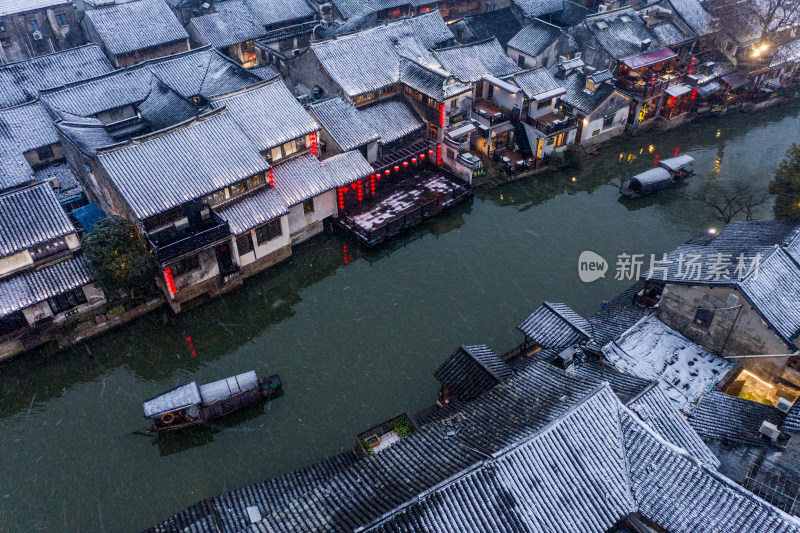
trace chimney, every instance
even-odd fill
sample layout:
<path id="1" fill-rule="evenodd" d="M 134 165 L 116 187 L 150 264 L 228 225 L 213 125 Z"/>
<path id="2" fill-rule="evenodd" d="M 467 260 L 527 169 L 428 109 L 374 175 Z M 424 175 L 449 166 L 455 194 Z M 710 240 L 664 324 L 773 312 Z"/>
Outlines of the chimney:
<path id="1" fill-rule="evenodd" d="M 567 371 L 572 371 L 574 368 L 574 361 L 577 349 L 573 347 L 569 347 L 559 353 L 556 362 L 558 366 Z"/>
<path id="2" fill-rule="evenodd" d="M 646 39 L 642 41 L 641 40 L 640 50 L 643 52 L 649 49 L 650 45 L 651 45 L 652 41 L 651 39 Z"/>

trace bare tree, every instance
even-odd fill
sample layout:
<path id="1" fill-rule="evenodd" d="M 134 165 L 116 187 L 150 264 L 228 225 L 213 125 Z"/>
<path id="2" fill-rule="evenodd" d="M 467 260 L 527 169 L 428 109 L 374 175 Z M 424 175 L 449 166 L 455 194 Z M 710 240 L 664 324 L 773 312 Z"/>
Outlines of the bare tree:
<path id="1" fill-rule="evenodd" d="M 735 219 L 753 220 L 758 207 L 763 205 L 771 200 L 771 195 L 767 192 L 743 183 L 736 183 L 731 186 L 712 186 L 695 195 L 687 195 L 692 199 L 700 202 L 710 210 L 713 218 L 726 224 Z"/>
<path id="2" fill-rule="evenodd" d="M 718 29 L 734 37 L 742 44 L 753 42 L 757 43 L 753 51 L 752 61 L 756 62 L 764 56 L 770 57 L 769 50 L 773 51 L 781 45 L 796 38 L 794 30 L 800 25 L 800 0 L 707 0 L 703 3 L 707 11 L 716 19 Z M 764 47 L 762 55 L 760 46 Z"/>

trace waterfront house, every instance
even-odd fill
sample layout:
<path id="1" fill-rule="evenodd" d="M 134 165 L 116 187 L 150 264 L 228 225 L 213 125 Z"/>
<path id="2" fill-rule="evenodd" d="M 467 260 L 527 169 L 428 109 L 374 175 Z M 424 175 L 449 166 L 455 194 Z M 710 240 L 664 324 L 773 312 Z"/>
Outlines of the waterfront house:
<path id="1" fill-rule="evenodd" d="M 80 242 L 77 231 L 63 210 L 50 184 L 39 183 L 0 193 L 0 318 L 0 359 L 40 345 L 54 329 L 70 319 L 105 303 L 105 297 L 101 289 L 95 285 L 79 254 Z"/>
<path id="2" fill-rule="evenodd" d="M 796 224 L 786 221 L 731 222 L 718 236 L 682 245 L 657 261 L 643 277 L 650 285 L 663 288 L 658 307 L 658 317 L 665 324 L 710 351 L 726 357 L 735 357 L 745 369 L 770 383 L 781 380 L 800 385 L 800 375 L 790 354 L 797 350 L 800 321 L 794 302 L 800 301 L 800 268 L 797 264 L 799 239 L 796 234 Z"/>
<path id="3" fill-rule="evenodd" d="M 524 355 L 533 355 L 543 350 L 552 350 L 559 351 L 575 345 L 582 344 L 591 339 L 593 335 L 591 323 L 563 303 L 552 303 L 546 301 L 522 322 L 517 327 L 525 336 L 524 342 L 515 350 Z"/>
<path id="4" fill-rule="evenodd" d="M 125 2 L 102 4 L 86 10 L 82 23 L 88 39 L 100 45 L 114 65 L 118 68 L 134 65 L 146 60 L 174 54 L 189 50 L 189 36 L 164 0 L 133 0 Z"/>
<path id="5" fill-rule="evenodd" d="M 632 98 L 615 87 L 613 75 L 607 70 L 598 71 L 594 68 L 585 66 L 580 58 L 557 63 L 550 71 L 567 92 L 559 98 L 559 107 L 569 115 L 577 118 L 578 124 L 575 143 L 587 146 L 596 144 L 623 133 L 627 124 Z"/>
<path id="6" fill-rule="evenodd" d="M 563 110 L 557 107 L 558 99 L 566 94 L 566 90 L 547 69 L 542 67 L 514 75 L 508 80 L 520 88 L 521 108 L 521 121 L 528 145 L 537 159 L 541 159 L 555 151 L 564 151 L 568 145 L 574 144 L 577 136 L 578 122 L 576 117 L 566 115 Z M 521 140 L 520 147 L 525 142 Z"/>
<path id="7" fill-rule="evenodd" d="M 0 192 L 35 183 L 48 183 L 53 189 L 61 205 L 69 212 L 85 203 L 82 189 L 67 163 L 62 144 L 49 114 L 40 101 L 0 109 Z"/>
<path id="8" fill-rule="evenodd" d="M 75 48 L 38 57 L 28 60 L 0 66 L 0 108 L 14 106 L 35 100 L 41 90 L 57 87 L 110 72 L 113 68 L 100 47 L 93 43 Z"/>
<path id="9" fill-rule="evenodd" d="M 322 159 L 350 150 L 357 150 L 371 163 L 378 159 L 378 142 L 381 136 L 371 125 L 363 119 L 359 110 L 341 97 L 332 97 L 309 106 L 309 111 L 321 125 L 320 138 L 320 155 Z"/>
<path id="10" fill-rule="evenodd" d="M 512 372 L 510 365 L 501 359 L 486 345 L 461 346 L 434 372 L 434 376 L 440 382 L 441 386 L 439 393 L 438 406 L 443 407 L 455 399 L 462 402 L 473 400 L 499 383 L 511 376 Z"/>
<path id="11" fill-rule="evenodd" d="M 615 73 L 617 87 L 633 96 L 628 121 L 634 125 L 641 125 L 659 116 L 668 120 L 687 115 L 697 92 L 684 82 L 687 75 L 692 74 L 698 60 L 691 55 L 697 38 L 679 17 L 661 16 L 656 6 L 656 11 L 648 11 L 649 15 L 644 15 L 631 8 L 623 8 L 596 14 L 585 19 L 582 23 L 571 30 L 583 53 L 582 58 L 585 64 L 600 70 L 607 69 Z"/>
<path id="12" fill-rule="evenodd" d="M 73 3 L 69 0 L 37 0 L 33 1 L 7 1 L 0 5 L 0 64 L 15 62 L 79 46 L 86 42 L 80 27 Z"/>

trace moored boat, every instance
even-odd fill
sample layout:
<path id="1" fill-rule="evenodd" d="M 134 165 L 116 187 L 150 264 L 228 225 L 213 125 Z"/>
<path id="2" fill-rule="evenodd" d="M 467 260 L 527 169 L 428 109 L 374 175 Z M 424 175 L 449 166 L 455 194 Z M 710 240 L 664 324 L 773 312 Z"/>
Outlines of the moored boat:
<path id="1" fill-rule="evenodd" d="M 143 403 L 144 417 L 152 421 L 154 425 L 147 431 L 169 431 L 205 422 L 220 417 L 269 397 L 275 396 L 280 390 L 282 386 L 279 376 L 275 375 L 265 378 L 258 378 L 255 371 L 251 371 L 199 386 L 196 381 L 182 385 L 144 402 Z"/>
<path id="2" fill-rule="evenodd" d="M 624 183 L 620 190 L 623 195 L 629 197 L 637 197 L 644 196 L 669 187 L 685 179 L 694 173 L 694 167 L 695 159 L 688 155 L 683 155 L 661 161 L 657 167 L 636 175 Z"/>

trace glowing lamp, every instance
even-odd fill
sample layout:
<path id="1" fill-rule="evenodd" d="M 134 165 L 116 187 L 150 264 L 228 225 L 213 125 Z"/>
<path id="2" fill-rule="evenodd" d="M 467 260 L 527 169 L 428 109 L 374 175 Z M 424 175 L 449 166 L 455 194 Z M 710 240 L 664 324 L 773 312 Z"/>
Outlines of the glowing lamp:
<path id="1" fill-rule="evenodd" d="M 166 268 L 163 272 L 165 283 L 170 293 L 173 294 L 177 291 L 174 281 L 172 273 L 170 268 Z"/>

